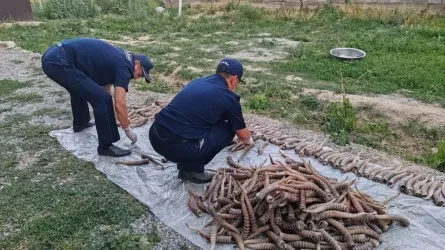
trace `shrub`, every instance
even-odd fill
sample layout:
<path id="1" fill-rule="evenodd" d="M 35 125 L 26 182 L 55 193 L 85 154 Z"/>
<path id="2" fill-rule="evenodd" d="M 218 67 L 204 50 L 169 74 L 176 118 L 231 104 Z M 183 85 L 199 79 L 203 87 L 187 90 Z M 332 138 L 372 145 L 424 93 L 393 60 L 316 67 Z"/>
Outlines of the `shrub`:
<path id="1" fill-rule="evenodd" d="M 164 5 L 160 0 L 45 0 L 42 11 L 34 6 L 34 12 L 36 16 L 48 19 L 80 18 L 94 17 L 100 14 L 108 14 L 125 15 L 137 19 L 145 18 L 151 14 L 157 6 Z"/>
<path id="2" fill-rule="evenodd" d="M 255 110 L 265 110 L 269 105 L 269 100 L 265 94 L 257 94 L 253 96 L 248 100 L 248 107 Z"/>
<path id="3" fill-rule="evenodd" d="M 44 2 L 42 13 L 43 17 L 50 19 L 77 18 L 81 18 L 94 17 L 99 13 L 99 9 L 94 0 L 48 0 Z"/>

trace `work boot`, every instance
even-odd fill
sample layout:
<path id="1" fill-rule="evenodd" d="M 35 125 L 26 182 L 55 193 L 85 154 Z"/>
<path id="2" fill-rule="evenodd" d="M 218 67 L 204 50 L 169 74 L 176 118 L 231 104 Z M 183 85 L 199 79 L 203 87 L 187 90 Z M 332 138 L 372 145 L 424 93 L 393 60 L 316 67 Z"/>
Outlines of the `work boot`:
<path id="1" fill-rule="evenodd" d="M 190 181 L 194 183 L 201 184 L 211 182 L 213 178 L 214 174 L 207 172 L 202 173 L 198 173 L 187 171 L 183 169 L 179 171 L 178 178 L 185 181 Z"/>
<path id="2" fill-rule="evenodd" d="M 99 155 L 107 156 L 118 157 L 125 156 L 131 154 L 131 150 L 122 149 L 114 145 L 112 145 L 107 148 L 104 148 L 99 146 L 97 149 Z"/>
<path id="3" fill-rule="evenodd" d="M 95 126 L 95 123 L 90 122 L 84 125 L 73 125 L 73 131 L 76 133 L 80 132 L 87 128 L 94 126 Z"/>

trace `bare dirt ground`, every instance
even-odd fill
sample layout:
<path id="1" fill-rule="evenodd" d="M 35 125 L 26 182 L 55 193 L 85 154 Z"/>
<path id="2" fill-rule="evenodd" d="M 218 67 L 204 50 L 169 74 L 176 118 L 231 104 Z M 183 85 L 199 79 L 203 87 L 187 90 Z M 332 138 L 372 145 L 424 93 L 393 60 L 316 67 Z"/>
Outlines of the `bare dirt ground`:
<path id="1" fill-rule="evenodd" d="M 445 125 L 445 109 L 436 104 L 426 104 L 416 100 L 408 98 L 399 94 L 383 95 L 354 95 L 348 94 L 347 97 L 351 101 L 352 105 L 356 107 L 365 105 L 366 106 L 371 106 L 389 117 L 392 121 L 397 122 L 405 123 L 411 120 L 418 120 L 432 125 L 441 126 Z M 331 91 L 315 89 L 304 89 L 303 93 L 317 96 L 319 99 L 329 101 L 342 101 L 342 94 L 338 94 Z"/>

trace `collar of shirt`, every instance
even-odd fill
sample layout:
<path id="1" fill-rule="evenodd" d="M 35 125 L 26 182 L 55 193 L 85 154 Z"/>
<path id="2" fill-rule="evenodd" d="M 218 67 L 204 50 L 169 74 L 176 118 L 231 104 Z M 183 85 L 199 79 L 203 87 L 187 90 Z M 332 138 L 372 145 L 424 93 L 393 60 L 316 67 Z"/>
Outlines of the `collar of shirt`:
<path id="1" fill-rule="evenodd" d="M 125 55 L 125 59 L 129 62 L 131 66 L 130 65 L 131 78 L 129 79 L 134 79 L 135 65 L 135 58 L 134 58 L 132 53 L 125 49 L 122 49 Z"/>
<path id="2" fill-rule="evenodd" d="M 215 82 L 219 83 L 217 84 L 222 84 L 226 87 L 228 88 L 228 85 L 226 80 L 225 79 L 225 78 L 218 74 L 213 74 L 215 75 L 210 76 L 215 79 Z"/>

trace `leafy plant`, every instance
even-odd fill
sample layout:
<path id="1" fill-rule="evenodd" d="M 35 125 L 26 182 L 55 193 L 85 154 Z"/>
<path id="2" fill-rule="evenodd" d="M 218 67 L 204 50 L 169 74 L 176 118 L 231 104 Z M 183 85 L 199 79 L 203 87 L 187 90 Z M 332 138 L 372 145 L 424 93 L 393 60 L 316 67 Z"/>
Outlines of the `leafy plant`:
<path id="1" fill-rule="evenodd" d="M 159 241 L 160 243 L 160 238 L 158 234 L 157 226 L 154 226 L 152 234 L 144 235 L 135 235 L 125 234 L 121 235 L 106 243 L 105 245 L 107 249 L 152 249 Z"/>
<path id="2" fill-rule="evenodd" d="M 319 108 L 320 107 L 320 103 L 316 96 L 310 95 L 301 95 L 300 98 L 300 103 L 304 106 L 311 110 L 315 110 Z"/>
<path id="3" fill-rule="evenodd" d="M 248 107 L 255 110 L 265 110 L 269 105 L 269 100 L 265 94 L 263 93 L 261 94 L 256 94 L 249 99 L 248 102 Z"/>
<path id="4" fill-rule="evenodd" d="M 334 142 L 340 145 L 346 145 L 349 141 L 349 133 L 353 131 L 356 126 L 357 120 L 356 114 L 354 109 L 351 104 L 348 98 L 344 97 L 342 103 L 333 103 L 328 106 L 327 116 L 325 121 L 324 126 L 325 131 L 331 134 Z"/>
<path id="5" fill-rule="evenodd" d="M 241 16 L 249 20 L 259 20 L 264 12 L 262 9 L 252 7 L 248 5 L 241 5 L 240 8 L 241 12 Z"/>
<path id="6" fill-rule="evenodd" d="M 434 152 L 429 153 L 425 158 L 427 159 L 425 159 L 427 163 L 428 164 L 433 166 L 440 171 L 445 171 L 445 140 L 442 139 L 438 144 L 437 148 L 437 152 L 433 153 Z"/>

